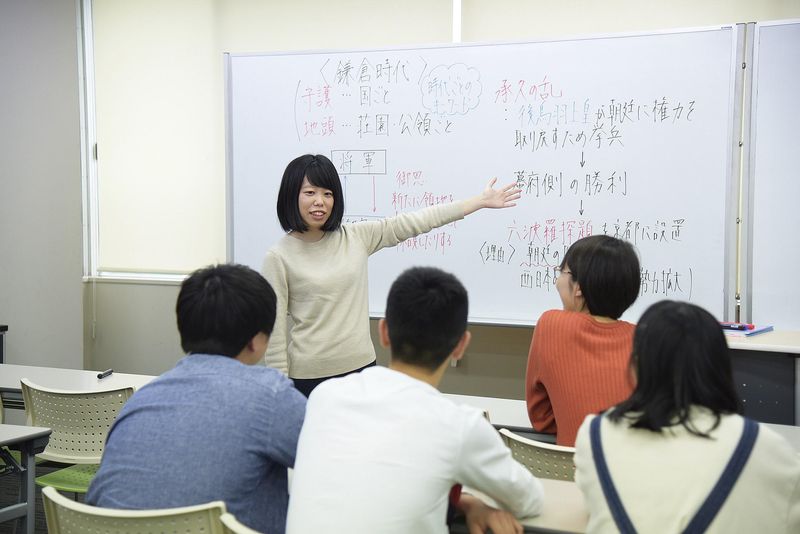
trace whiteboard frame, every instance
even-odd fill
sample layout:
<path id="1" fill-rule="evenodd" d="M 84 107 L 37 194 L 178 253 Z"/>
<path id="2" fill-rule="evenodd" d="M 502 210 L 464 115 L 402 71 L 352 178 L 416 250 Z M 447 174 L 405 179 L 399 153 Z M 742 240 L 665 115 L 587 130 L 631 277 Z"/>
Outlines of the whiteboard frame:
<path id="1" fill-rule="evenodd" d="M 731 183 L 728 219 L 731 224 L 727 235 L 726 254 L 729 258 L 726 268 L 726 311 L 723 321 L 742 321 L 748 314 L 742 314 L 748 299 L 743 295 L 748 291 L 749 283 L 747 265 L 752 252 L 751 241 L 751 230 L 745 222 L 750 218 L 746 216 L 750 208 L 749 185 L 750 116 L 753 73 L 752 65 L 753 53 L 753 41 L 751 37 L 755 23 L 737 24 L 739 29 L 737 37 L 737 56 L 734 66 L 738 71 L 735 76 L 736 88 L 734 95 L 735 110 L 732 122 L 731 139 Z"/>
<path id="2" fill-rule="evenodd" d="M 734 97 L 729 101 L 728 122 L 727 172 L 724 180 L 725 190 L 723 232 L 724 238 L 723 291 L 720 297 L 722 301 L 722 321 L 735 320 L 737 307 L 736 290 L 742 267 L 736 256 L 740 242 L 738 213 L 741 188 L 742 164 L 743 136 L 742 126 L 744 90 L 744 70 L 739 68 L 745 60 L 747 37 L 744 22 L 720 25 L 633 32 L 589 34 L 550 39 L 515 41 L 496 41 L 410 45 L 369 48 L 317 49 L 265 52 L 223 53 L 224 69 L 224 79 L 226 198 L 226 258 L 228 262 L 234 261 L 234 205 L 232 108 L 232 58 L 258 56 L 281 56 L 368 52 L 397 52 L 449 48 L 463 48 L 489 46 L 526 45 L 530 44 L 597 40 L 721 31 L 732 31 L 730 92 Z M 475 325 L 515 327 L 534 327 L 538 317 L 525 321 L 480 319 L 468 317 L 469 324 Z M 370 319 L 382 318 L 384 314 L 370 312 Z"/>
<path id="3" fill-rule="evenodd" d="M 754 300 L 753 289 L 754 277 L 754 250 L 755 200 L 756 179 L 755 174 L 756 165 L 757 121 L 757 111 L 758 105 L 755 93 L 760 67 L 758 59 L 759 49 L 759 39 L 761 28 L 789 25 L 800 25 L 800 18 L 751 23 L 755 27 L 750 40 L 752 52 L 750 59 L 752 67 L 748 105 L 745 116 L 749 129 L 746 139 L 748 144 L 745 180 L 746 188 L 743 196 L 747 203 L 746 218 L 747 239 L 746 244 L 748 253 L 742 267 L 743 273 L 742 277 L 745 281 L 745 292 L 743 304 L 744 317 L 746 322 L 753 322 Z M 797 411 L 796 419 L 800 421 L 800 395 L 797 399 Z M 798 359 L 796 368 L 800 377 L 800 358 Z"/>

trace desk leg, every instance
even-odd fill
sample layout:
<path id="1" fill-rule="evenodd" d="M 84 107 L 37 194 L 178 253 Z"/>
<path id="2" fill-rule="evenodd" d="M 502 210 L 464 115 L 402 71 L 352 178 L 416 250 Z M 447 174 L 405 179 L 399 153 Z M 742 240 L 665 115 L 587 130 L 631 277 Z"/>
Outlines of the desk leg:
<path id="1" fill-rule="evenodd" d="M 20 502 L 23 498 L 26 505 L 26 514 L 20 517 L 18 525 L 17 532 L 22 531 L 28 534 L 34 534 L 35 524 L 35 455 L 32 450 L 32 444 L 28 441 L 21 449 L 21 463 L 25 469 L 25 472 L 21 474 L 20 487 Z M 19 528 L 20 524 L 22 528 Z"/>

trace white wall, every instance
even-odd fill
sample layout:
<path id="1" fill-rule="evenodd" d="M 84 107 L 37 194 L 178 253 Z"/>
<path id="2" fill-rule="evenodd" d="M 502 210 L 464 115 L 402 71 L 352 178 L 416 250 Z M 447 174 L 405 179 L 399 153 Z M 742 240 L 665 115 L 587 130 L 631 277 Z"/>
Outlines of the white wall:
<path id="1" fill-rule="evenodd" d="M 77 12 L 75 0 L 2 0 L 0 8 L 0 323 L 9 325 L 4 362 L 79 368 L 83 366 L 82 254 L 82 234 Z"/>
<path id="2" fill-rule="evenodd" d="M 463 37 L 465 41 L 506 40 L 535 40 L 603 33 L 630 32 L 719 25 L 800 17 L 800 0 L 548 0 L 463 0 Z"/>

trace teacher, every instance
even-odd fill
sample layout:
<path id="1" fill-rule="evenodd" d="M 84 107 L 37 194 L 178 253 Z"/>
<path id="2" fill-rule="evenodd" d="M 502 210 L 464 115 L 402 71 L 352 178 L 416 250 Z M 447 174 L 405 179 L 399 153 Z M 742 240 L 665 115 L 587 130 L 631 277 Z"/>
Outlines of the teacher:
<path id="1" fill-rule="evenodd" d="M 367 261 L 369 256 L 382 248 L 394 246 L 407 239 L 460 219 L 482 208 L 504 208 L 514 206 L 521 193 L 513 183 L 499 189 L 493 189 L 497 178 L 491 179 L 481 194 L 466 200 L 429 207 L 382 220 L 343 224 L 344 200 L 339 175 L 333 163 L 325 156 L 307 154 L 291 160 L 283 175 L 277 201 L 277 213 L 281 226 L 287 233 L 266 253 L 262 273 L 275 290 L 277 297 L 277 317 L 266 355 L 266 363 L 288 374 L 297 389 L 307 396 L 321 381 L 359 371 L 375 364 L 376 357 L 369 330 Z M 287 316 L 291 318 L 291 325 L 287 330 Z"/>

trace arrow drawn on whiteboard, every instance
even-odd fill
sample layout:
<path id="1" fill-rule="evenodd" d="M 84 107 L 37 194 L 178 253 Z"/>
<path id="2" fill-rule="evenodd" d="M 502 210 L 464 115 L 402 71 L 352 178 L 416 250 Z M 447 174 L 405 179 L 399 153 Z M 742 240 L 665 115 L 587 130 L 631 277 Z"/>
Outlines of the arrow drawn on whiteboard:
<path id="1" fill-rule="evenodd" d="M 344 180 L 344 190 L 343 194 L 345 201 L 345 205 L 347 202 L 347 195 L 348 179 L 347 175 L 345 175 L 343 176 Z"/>
<path id="2" fill-rule="evenodd" d="M 584 211 L 583 206 L 583 200 L 581 200 L 580 203 L 579 214 L 582 215 L 583 215 Z"/>
<path id="3" fill-rule="evenodd" d="M 376 191 L 375 180 L 375 176 L 372 176 L 373 194 L 373 212 L 376 212 Z"/>
<path id="4" fill-rule="evenodd" d="M 585 164 L 584 153 L 582 150 L 580 164 L 581 168 L 583 168 Z"/>

